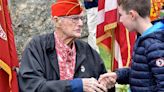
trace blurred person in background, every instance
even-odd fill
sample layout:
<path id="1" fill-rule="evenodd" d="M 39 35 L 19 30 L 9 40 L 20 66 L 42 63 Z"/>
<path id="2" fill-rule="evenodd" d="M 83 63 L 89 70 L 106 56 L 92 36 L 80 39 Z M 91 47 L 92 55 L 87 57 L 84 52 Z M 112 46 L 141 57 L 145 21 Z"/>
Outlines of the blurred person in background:
<path id="1" fill-rule="evenodd" d="M 84 5 L 86 10 L 87 18 L 88 32 L 89 33 L 88 38 L 88 42 L 90 46 L 98 52 L 99 52 L 98 46 L 96 44 L 96 37 L 97 23 L 98 9 L 98 0 L 84 0 Z"/>

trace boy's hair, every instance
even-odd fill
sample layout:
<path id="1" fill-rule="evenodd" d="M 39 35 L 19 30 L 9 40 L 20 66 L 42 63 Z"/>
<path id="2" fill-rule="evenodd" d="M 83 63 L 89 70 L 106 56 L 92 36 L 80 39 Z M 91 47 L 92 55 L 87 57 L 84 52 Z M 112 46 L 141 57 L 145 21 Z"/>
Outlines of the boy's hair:
<path id="1" fill-rule="evenodd" d="M 131 10 L 136 10 L 134 11 L 138 12 L 139 15 L 144 18 L 148 16 L 150 16 L 151 3 L 150 0 L 116 0 L 118 1 L 118 5 L 122 7 L 124 11 L 125 10 L 127 13 Z"/>

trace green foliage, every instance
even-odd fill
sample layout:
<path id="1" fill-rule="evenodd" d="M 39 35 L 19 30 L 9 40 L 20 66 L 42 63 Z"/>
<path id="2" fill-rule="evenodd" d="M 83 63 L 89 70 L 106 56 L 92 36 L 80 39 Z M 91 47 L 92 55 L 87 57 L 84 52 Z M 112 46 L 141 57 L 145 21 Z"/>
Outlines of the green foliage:
<path id="1" fill-rule="evenodd" d="M 116 92 L 130 92 L 129 85 L 123 85 L 118 84 L 114 85 L 116 86 Z"/>
<path id="2" fill-rule="evenodd" d="M 111 54 L 111 53 L 104 48 L 105 47 L 99 46 L 100 55 L 104 62 L 106 69 L 111 69 L 112 67 L 111 68 L 112 64 L 111 61 L 112 63 L 111 59 L 112 61 L 111 57 L 112 59 Z"/>

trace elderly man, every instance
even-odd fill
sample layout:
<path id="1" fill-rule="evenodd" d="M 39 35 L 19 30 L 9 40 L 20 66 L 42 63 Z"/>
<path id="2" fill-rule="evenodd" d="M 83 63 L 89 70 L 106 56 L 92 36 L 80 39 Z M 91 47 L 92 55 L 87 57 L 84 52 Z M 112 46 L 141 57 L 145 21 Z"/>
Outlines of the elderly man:
<path id="1" fill-rule="evenodd" d="M 78 0 L 57 0 L 57 2 L 53 4 L 51 8 L 53 20 L 55 26 L 55 30 L 53 33 L 37 36 L 32 39 L 26 47 L 22 56 L 19 74 L 19 82 L 20 92 L 84 92 L 103 92 L 107 91 L 106 85 L 102 83 L 100 85 L 97 80 L 99 77 L 99 75 L 105 73 L 106 71 L 103 63 L 97 52 L 91 48 L 88 44 L 82 41 L 75 39 L 81 36 L 81 30 L 83 25 L 82 18 L 83 18 L 82 13 L 82 9 L 79 4 Z M 111 89 L 110 91 L 112 92 L 115 90 Z"/>

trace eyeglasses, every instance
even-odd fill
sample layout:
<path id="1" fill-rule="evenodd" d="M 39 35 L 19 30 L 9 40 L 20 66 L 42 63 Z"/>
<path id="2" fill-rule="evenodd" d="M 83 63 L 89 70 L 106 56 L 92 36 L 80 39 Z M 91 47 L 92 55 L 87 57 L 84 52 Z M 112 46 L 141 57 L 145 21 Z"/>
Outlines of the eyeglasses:
<path id="1" fill-rule="evenodd" d="M 82 20 L 83 21 L 84 20 L 84 16 L 64 16 L 61 18 L 66 18 L 72 20 L 72 22 L 76 23 L 80 21 L 78 20 Z"/>

